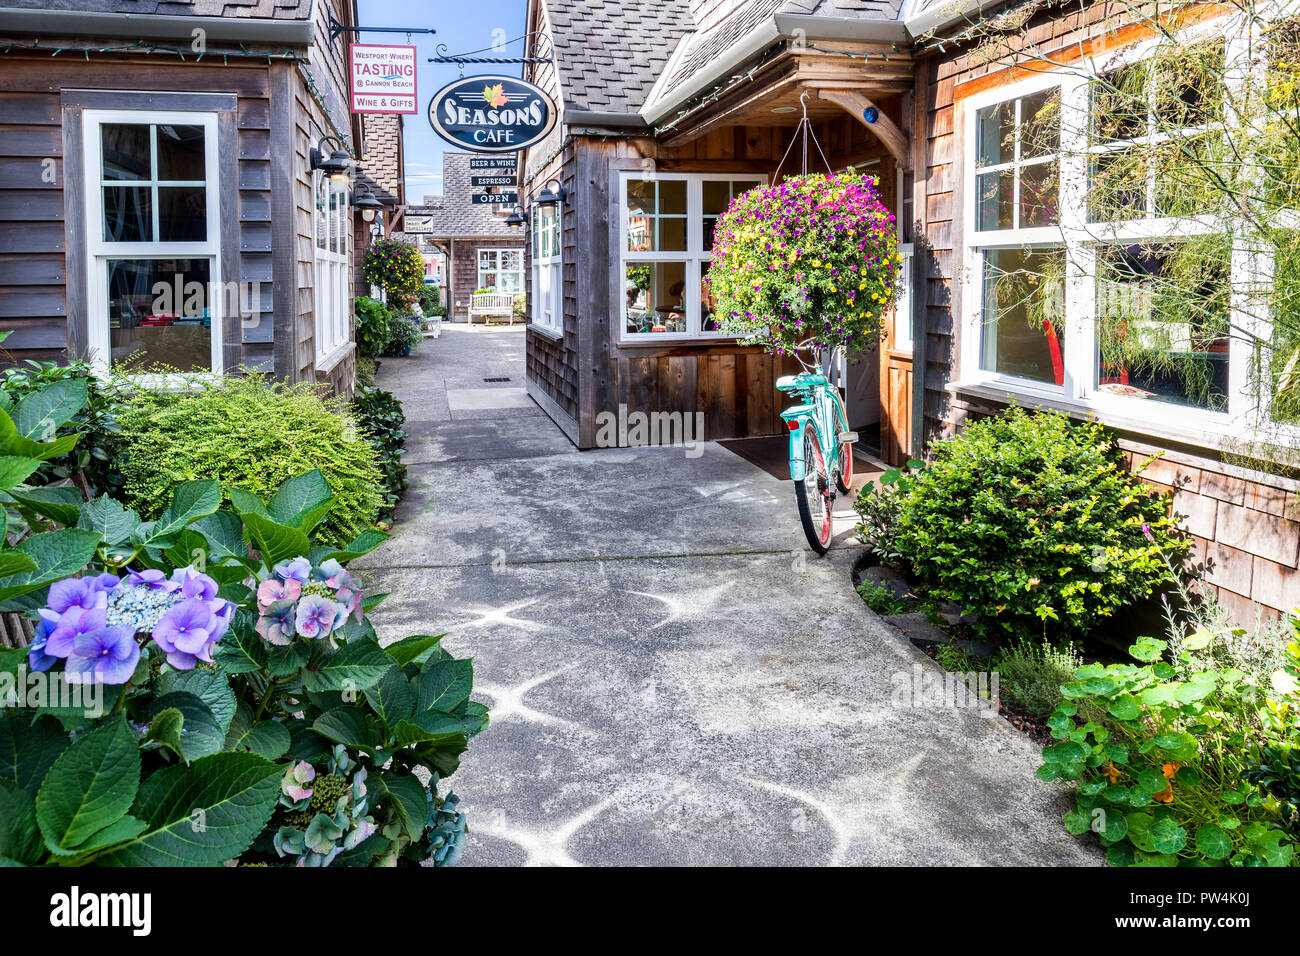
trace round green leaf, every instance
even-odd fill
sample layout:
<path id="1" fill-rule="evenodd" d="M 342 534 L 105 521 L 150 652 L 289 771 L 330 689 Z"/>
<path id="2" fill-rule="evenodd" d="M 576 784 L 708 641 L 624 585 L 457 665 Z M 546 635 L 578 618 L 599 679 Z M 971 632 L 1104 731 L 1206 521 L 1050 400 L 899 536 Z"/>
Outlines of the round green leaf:
<path id="1" fill-rule="evenodd" d="M 1204 824 L 1196 830 L 1194 839 L 1197 848 L 1207 859 L 1218 860 L 1226 859 L 1232 852 L 1232 843 L 1230 838 L 1224 830 L 1213 824 Z"/>

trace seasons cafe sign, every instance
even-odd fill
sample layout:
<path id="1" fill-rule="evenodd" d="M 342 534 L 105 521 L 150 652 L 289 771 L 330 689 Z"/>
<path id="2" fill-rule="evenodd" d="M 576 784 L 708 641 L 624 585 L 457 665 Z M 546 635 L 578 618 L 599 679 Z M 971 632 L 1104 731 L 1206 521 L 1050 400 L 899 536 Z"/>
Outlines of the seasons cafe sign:
<path id="1" fill-rule="evenodd" d="M 555 105 L 545 92 L 531 83 L 510 77 L 483 75 L 461 78 L 435 93 L 429 105 L 428 119 L 436 133 L 449 143 L 474 152 L 487 153 L 517 152 L 544 139 L 554 126 L 556 119 Z"/>

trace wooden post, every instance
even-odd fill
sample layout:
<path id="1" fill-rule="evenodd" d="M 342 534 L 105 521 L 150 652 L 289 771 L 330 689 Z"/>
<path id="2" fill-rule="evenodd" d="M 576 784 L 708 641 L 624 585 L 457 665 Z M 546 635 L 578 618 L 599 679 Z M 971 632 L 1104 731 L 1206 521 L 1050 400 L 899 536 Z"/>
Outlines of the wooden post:
<path id="1" fill-rule="evenodd" d="M 818 91 L 818 96 L 842 107 L 870 130 L 889 151 L 900 169 L 911 169 L 911 158 L 908 136 L 866 96 L 857 90 L 833 90 L 823 89 Z M 868 111 L 875 112 L 875 119 L 869 122 L 867 118 Z"/>

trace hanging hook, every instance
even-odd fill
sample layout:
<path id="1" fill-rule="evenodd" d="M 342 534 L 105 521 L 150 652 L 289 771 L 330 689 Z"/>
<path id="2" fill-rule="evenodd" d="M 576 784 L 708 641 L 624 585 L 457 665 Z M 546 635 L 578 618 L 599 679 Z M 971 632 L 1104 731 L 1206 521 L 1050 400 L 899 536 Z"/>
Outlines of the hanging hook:
<path id="1" fill-rule="evenodd" d="M 807 89 L 801 90 L 800 102 L 803 121 L 807 120 L 806 100 L 808 95 Z"/>

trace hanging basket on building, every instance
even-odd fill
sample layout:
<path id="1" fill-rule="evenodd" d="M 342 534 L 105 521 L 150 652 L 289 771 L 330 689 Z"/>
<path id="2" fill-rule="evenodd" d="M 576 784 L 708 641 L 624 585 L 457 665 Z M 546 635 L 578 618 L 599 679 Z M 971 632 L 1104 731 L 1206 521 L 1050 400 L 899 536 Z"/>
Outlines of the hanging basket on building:
<path id="1" fill-rule="evenodd" d="M 384 290 L 390 298 L 390 304 L 395 304 L 394 298 L 405 301 L 414 297 L 422 287 L 425 271 L 423 258 L 415 244 L 403 240 L 391 239 L 377 240 L 368 250 L 363 261 L 363 277 L 365 281 Z"/>
<path id="2" fill-rule="evenodd" d="M 782 355 L 809 349 L 844 348 L 855 352 L 878 344 L 882 317 L 896 298 L 899 258 L 895 218 L 881 200 L 877 179 L 850 171 L 835 175 L 804 175 L 738 195 L 718 222 L 707 282 L 723 330 Z"/>

